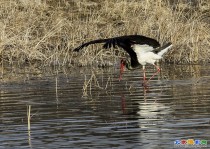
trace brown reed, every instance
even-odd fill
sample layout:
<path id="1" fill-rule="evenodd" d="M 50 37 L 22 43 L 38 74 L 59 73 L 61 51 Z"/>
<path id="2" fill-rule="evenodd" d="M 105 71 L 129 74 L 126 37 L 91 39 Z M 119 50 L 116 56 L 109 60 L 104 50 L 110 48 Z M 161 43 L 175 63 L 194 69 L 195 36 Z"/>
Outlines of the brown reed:
<path id="1" fill-rule="evenodd" d="M 11 1 L 5 0 L 0 1 L 0 30 L 1 40 L 0 49 L 1 63 L 6 62 L 12 64 L 16 62 L 21 64 L 38 62 L 45 66 L 52 65 L 56 65 L 63 66 L 76 64 L 80 66 L 93 65 L 106 66 L 110 65 L 120 57 L 125 55 L 122 49 L 112 50 L 103 50 L 101 45 L 96 45 L 88 47 L 80 53 L 75 54 L 72 50 L 84 42 L 100 38 L 105 38 L 133 34 L 140 34 L 154 38 L 160 41 L 161 44 L 170 41 L 175 45 L 165 57 L 165 61 L 175 63 L 192 63 L 209 62 L 210 58 L 210 4 L 209 0 L 197 1 L 188 3 L 184 0 L 175 1 L 165 0 L 132 0 L 134 1 L 126 0 L 97 0 L 86 0 L 78 1 L 74 0 L 70 1 L 66 0 L 51 1 L 43 0 L 15 0 Z"/>

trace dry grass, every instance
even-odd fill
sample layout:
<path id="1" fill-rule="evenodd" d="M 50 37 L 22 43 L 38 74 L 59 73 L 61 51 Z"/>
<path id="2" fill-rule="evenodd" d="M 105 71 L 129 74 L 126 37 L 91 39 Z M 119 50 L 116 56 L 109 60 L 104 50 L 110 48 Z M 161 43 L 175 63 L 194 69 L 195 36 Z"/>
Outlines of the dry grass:
<path id="1" fill-rule="evenodd" d="M 188 3 L 183 0 L 173 3 L 166 0 L 132 0 L 118 0 L 114 1 L 110 0 L 84 0 L 80 1 L 74 0 L 61 0 L 57 1 L 37 0 L 15 0 L 11 1 L 5 0 L 0 1 L 0 48 L 1 62 L 18 63 L 22 64 L 29 63 L 39 63 L 44 66 L 49 65 L 71 65 L 75 63 L 79 65 L 98 65 L 105 66 L 110 64 L 125 54 L 120 49 L 116 50 L 103 50 L 100 45 L 96 46 L 91 46 L 87 48 L 82 52 L 78 54 L 73 53 L 72 49 L 84 42 L 95 39 L 104 38 L 129 34 L 140 34 L 155 38 L 162 43 L 169 41 L 173 41 L 174 47 L 166 57 L 167 62 L 182 63 L 188 63 L 209 62 L 210 58 L 210 0 L 197 1 L 192 3 Z"/>

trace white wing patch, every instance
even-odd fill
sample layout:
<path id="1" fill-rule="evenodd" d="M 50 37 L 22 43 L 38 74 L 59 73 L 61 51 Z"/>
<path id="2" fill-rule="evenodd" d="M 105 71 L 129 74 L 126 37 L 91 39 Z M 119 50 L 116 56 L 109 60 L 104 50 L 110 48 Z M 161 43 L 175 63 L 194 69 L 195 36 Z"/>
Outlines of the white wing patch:
<path id="1" fill-rule="evenodd" d="M 154 64 L 156 60 L 161 59 L 162 57 L 152 52 L 154 49 L 154 48 L 150 46 L 145 44 L 146 45 L 140 45 L 136 44 L 132 46 L 134 47 L 133 48 L 137 55 L 138 61 L 140 64 L 144 66 L 145 64 L 146 66 L 146 63 Z"/>
<path id="2" fill-rule="evenodd" d="M 153 51 L 155 49 L 153 47 L 146 44 L 143 45 L 135 44 L 131 47 L 133 47 L 133 50 L 137 53 L 144 53 Z"/>

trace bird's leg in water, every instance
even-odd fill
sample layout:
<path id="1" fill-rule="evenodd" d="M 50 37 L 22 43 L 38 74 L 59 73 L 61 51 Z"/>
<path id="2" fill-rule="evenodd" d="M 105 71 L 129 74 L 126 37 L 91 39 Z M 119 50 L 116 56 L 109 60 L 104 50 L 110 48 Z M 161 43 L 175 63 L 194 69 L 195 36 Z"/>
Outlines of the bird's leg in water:
<path id="1" fill-rule="evenodd" d="M 120 63 L 120 72 L 119 81 L 122 80 L 122 72 L 123 74 L 125 63 L 124 65 L 124 60 L 122 59 Z"/>
<path id="2" fill-rule="evenodd" d="M 121 105 L 123 114 L 126 114 L 126 101 L 124 95 L 121 95 Z"/>
<path id="3" fill-rule="evenodd" d="M 142 86 L 146 87 L 147 86 L 146 82 L 147 83 L 146 77 L 145 66 L 143 66 L 143 81 Z"/>
<path id="4" fill-rule="evenodd" d="M 155 68 L 156 66 L 157 71 L 158 72 L 156 72 L 151 76 L 147 82 L 151 80 L 153 77 L 154 79 L 154 76 L 158 74 L 160 72 L 160 68 L 154 64 Z"/>

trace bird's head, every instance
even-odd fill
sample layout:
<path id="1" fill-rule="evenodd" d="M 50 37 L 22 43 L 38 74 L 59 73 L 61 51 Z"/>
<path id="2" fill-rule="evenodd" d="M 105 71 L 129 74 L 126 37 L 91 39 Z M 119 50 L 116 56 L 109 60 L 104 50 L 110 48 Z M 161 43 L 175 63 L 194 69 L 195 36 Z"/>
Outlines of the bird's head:
<path id="1" fill-rule="evenodd" d="M 125 65 L 127 69 L 130 70 L 132 69 L 131 64 L 127 59 L 121 59 L 121 69 L 124 69 Z"/>
<path id="2" fill-rule="evenodd" d="M 121 59 L 121 68 L 120 66 L 121 70 L 124 69 L 125 65 L 128 70 L 133 70 L 141 68 L 141 65 L 139 63 L 132 66 L 130 61 L 126 59 Z"/>
<path id="3" fill-rule="evenodd" d="M 126 60 L 125 59 L 121 59 L 121 65 L 125 65 L 124 66 L 126 65 Z"/>

